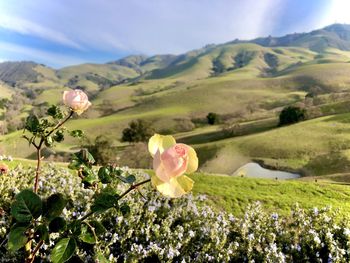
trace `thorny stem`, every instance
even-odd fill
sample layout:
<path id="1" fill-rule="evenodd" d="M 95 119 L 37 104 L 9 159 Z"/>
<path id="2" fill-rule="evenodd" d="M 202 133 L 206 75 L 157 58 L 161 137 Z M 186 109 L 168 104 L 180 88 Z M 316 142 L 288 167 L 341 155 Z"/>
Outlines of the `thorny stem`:
<path id="1" fill-rule="evenodd" d="M 31 263 L 33 263 L 35 258 L 36 253 L 37 253 L 42 245 L 43 245 L 44 241 L 42 239 L 36 246 L 33 251 L 28 258 L 26 262 Z"/>
<path id="2" fill-rule="evenodd" d="M 34 192 L 37 193 L 38 191 L 38 185 L 40 172 L 41 162 L 42 157 L 41 156 L 41 148 L 38 147 L 37 150 L 37 161 L 36 172 L 34 188 Z"/>
<path id="3" fill-rule="evenodd" d="M 45 141 L 45 139 L 49 136 L 56 130 L 61 127 L 64 123 L 70 119 L 74 112 L 75 111 L 71 111 L 64 120 L 58 123 L 50 132 L 40 139 L 40 141 L 38 145 L 33 141 L 32 143 L 36 149 L 37 153 L 37 161 L 36 172 L 34 188 L 34 192 L 37 193 L 38 191 L 38 187 L 40 172 L 41 162 L 42 158 L 41 154 L 42 146 Z"/>
<path id="4" fill-rule="evenodd" d="M 138 187 L 151 181 L 151 179 L 146 179 L 148 180 L 145 180 L 139 183 L 131 185 L 126 191 L 119 196 L 117 200 L 119 200 L 123 198 L 125 196 L 130 192 L 135 189 L 138 189 Z M 95 213 L 92 211 L 90 211 L 90 212 L 86 214 L 86 215 L 79 219 L 81 221 L 83 221 Z"/>
<path id="5" fill-rule="evenodd" d="M 67 121 L 71 118 L 74 113 L 75 112 L 71 110 L 70 112 L 65 119 L 60 122 L 55 126 L 54 126 L 50 132 L 42 137 L 41 138 L 39 144 L 36 144 L 33 140 L 32 145 L 36 148 L 37 154 L 37 163 L 35 176 L 34 191 L 36 193 L 38 192 L 39 180 L 40 175 L 41 161 L 43 158 L 41 155 L 42 146 L 45 141 L 45 139 L 58 129 Z M 32 253 L 30 255 L 26 260 L 26 262 L 30 263 L 34 262 L 35 256 L 38 251 L 44 242 L 45 241 L 41 240 L 34 249 Z"/>

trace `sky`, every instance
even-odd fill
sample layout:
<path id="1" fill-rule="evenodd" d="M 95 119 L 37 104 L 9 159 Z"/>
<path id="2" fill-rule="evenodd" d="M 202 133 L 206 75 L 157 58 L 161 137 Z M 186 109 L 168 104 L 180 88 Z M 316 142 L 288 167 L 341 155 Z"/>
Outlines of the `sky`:
<path id="1" fill-rule="evenodd" d="M 98 63 L 103 63 L 134 54 L 141 54 L 149 56 L 157 54 L 179 54 L 202 47 L 207 44 L 219 44 L 237 39 L 249 39 L 271 35 L 276 36 L 297 32 L 306 32 L 335 23 L 350 23 L 350 0 L 54 0 L 0 0 L 0 61 L 17 61 L 30 60 L 56 68 L 89 62 Z"/>

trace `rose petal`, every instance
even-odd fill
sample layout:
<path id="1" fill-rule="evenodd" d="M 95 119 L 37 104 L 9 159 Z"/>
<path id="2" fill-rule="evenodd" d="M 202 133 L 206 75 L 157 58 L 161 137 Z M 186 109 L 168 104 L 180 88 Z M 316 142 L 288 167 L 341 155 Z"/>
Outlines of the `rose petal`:
<path id="1" fill-rule="evenodd" d="M 176 144 L 176 143 L 175 139 L 171 136 L 169 135 L 165 136 L 157 134 L 155 134 L 149 139 L 148 148 L 148 149 L 153 158 L 154 156 L 158 150 L 162 153 L 167 149 Z"/>
<path id="2" fill-rule="evenodd" d="M 152 185 L 161 193 L 166 196 L 174 198 L 180 197 L 185 194 L 191 191 L 193 187 L 194 181 L 188 177 L 184 175 L 182 176 L 173 178 L 168 182 L 163 182 L 158 178 L 156 176 L 152 176 L 151 181 L 152 181 Z"/>
<path id="3" fill-rule="evenodd" d="M 80 115 L 91 106 L 91 104 L 88 100 L 88 96 L 81 90 L 77 89 L 78 90 L 64 91 L 63 96 L 63 101 L 66 106 L 70 107 L 72 111 L 76 112 L 79 116 Z"/>
<path id="4" fill-rule="evenodd" d="M 179 176 L 185 173 L 187 169 L 188 159 L 188 154 L 187 156 L 188 149 L 186 145 L 182 144 L 175 144 L 175 145 L 169 148 L 163 152 L 160 156 L 161 162 L 168 177 L 172 178 L 173 177 Z"/>
<path id="5" fill-rule="evenodd" d="M 198 159 L 197 155 L 195 151 L 192 147 L 188 146 L 187 145 L 188 149 L 188 161 L 186 173 L 191 173 L 195 172 L 198 168 Z"/>

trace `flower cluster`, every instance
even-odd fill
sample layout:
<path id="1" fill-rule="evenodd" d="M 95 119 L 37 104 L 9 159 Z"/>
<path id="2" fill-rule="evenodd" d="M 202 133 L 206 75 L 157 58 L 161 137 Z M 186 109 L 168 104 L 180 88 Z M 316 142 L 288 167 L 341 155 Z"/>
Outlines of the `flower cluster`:
<path id="1" fill-rule="evenodd" d="M 166 198 L 149 187 L 129 195 L 118 205 L 123 206 L 123 202 L 130 206 L 131 213 L 123 213 L 119 210 L 110 210 L 97 216 L 108 230 L 95 246 L 85 246 L 79 249 L 77 255 L 83 262 L 94 262 L 96 254 L 101 253 L 111 262 L 298 262 L 350 262 L 350 225 L 348 221 L 341 219 L 337 212 L 328 208 L 304 210 L 297 206 L 294 207 L 290 216 L 284 216 L 266 211 L 260 203 L 254 203 L 247 207 L 244 214 L 238 216 L 214 210 L 203 203 L 205 196 L 198 196 L 194 197 L 190 194 L 178 199 Z M 43 187 L 40 191 L 43 196 L 49 196 L 54 192 L 69 193 L 75 206 L 69 207 L 63 211 L 63 218 L 78 218 L 83 215 L 84 208 L 88 206 L 93 194 L 92 190 L 86 189 L 79 182 L 79 178 L 75 177 L 65 169 L 50 165 L 44 165 L 42 179 Z M 30 174 L 34 171 L 18 167 L 12 170 L 2 178 L 4 183 L 0 186 L 0 205 L 5 211 L 0 217 L 0 245 L 6 238 L 5 231 L 11 222 L 7 212 L 14 192 L 31 186 Z M 0 262 L 21 262 L 20 253 L 11 254 L 0 246 Z M 47 262 L 55 242 L 51 242 L 41 248 L 39 254 L 43 262 Z M 133 171 L 125 167 L 121 169 L 123 177 L 133 173 L 139 177 L 148 178 L 146 174 Z M 122 184 L 114 184 L 120 191 L 124 190 Z M 58 238 L 54 234 L 49 234 L 53 241 Z"/>

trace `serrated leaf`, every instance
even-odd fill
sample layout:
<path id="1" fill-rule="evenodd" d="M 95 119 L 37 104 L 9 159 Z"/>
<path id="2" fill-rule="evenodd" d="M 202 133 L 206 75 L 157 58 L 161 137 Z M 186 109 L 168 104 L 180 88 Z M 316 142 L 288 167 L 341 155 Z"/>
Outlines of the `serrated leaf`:
<path id="1" fill-rule="evenodd" d="M 82 230 L 80 235 L 79 236 L 80 240 L 81 240 L 86 243 L 91 244 L 95 244 L 97 242 L 95 233 L 93 228 L 87 224 L 83 222 L 81 230 Z"/>
<path id="2" fill-rule="evenodd" d="M 14 218 L 19 222 L 21 223 L 25 223 L 29 222 L 33 219 L 35 219 L 39 217 L 42 213 L 42 202 L 39 196 L 32 191 L 30 190 L 24 190 L 17 194 L 15 198 L 15 202 L 11 205 L 11 213 Z"/>
<path id="3" fill-rule="evenodd" d="M 96 263 L 109 263 L 109 262 L 103 254 L 99 252 L 99 253 L 96 254 L 95 259 Z"/>
<path id="4" fill-rule="evenodd" d="M 21 248 L 24 247 L 28 240 L 28 238 L 25 234 L 26 230 L 27 232 L 27 227 L 16 224 L 11 228 L 9 235 L 8 246 L 9 250 L 14 251 L 16 251 Z"/>
<path id="5" fill-rule="evenodd" d="M 52 251 L 51 256 L 51 261 L 54 263 L 62 263 L 67 261 L 71 258 L 75 251 L 77 246 L 76 242 L 74 238 L 63 238 L 57 243 Z"/>
<path id="6" fill-rule="evenodd" d="M 85 168 L 84 170 L 85 174 L 88 174 L 83 178 L 82 182 L 85 183 L 87 183 L 89 185 L 94 185 L 97 181 L 98 183 L 98 178 L 96 174 L 90 169 L 89 168 Z"/>
<path id="7" fill-rule="evenodd" d="M 34 133 L 37 132 L 40 122 L 39 124 L 39 120 L 36 115 L 32 114 L 27 117 L 25 125 L 25 129 L 26 129 L 30 132 Z"/>
<path id="8" fill-rule="evenodd" d="M 131 184 L 135 182 L 136 180 L 135 176 L 134 175 L 130 175 L 126 177 L 124 177 L 119 175 L 115 176 L 124 183 Z"/>
<path id="9" fill-rule="evenodd" d="M 91 225 L 94 229 L 96 235 L 99 236 L 103 235 L 107 230 L 106 229 L 102 224 L 102 223 L 96 220 L 91 220 L 93 221 L 89 221 L 89 225 Z"/>
<path id="10" fill-rule="evenodd" d="M 111 173 L 109 167 L 101 167 L 98 172 L 98 175 L 101 182 L 105 184 L 110 183 L 111 183 L 113 178 L 112 179 Z"/>
<path id="11" fill-rule="evenodd" d="M 95 212 L 100 213 L 105 211 L 113 207 L 117 206 L 118 196 L 117 194 L 106 192 L 101 192 L 95 196 L 95 199 L 93 204 L 91 208 L 92 211 Z"/>
<path id="12" fill-rule="evenodd" d="M 44 204 L 44 216 L 49 219 L 49 221 L 54 218 L 60 216 L 67 203 L 67 201 L 63 195 L 59 193 L 57 193 L 48 197 Z"/>
<path id="13" fill-rule="evenodd" d="M 54 105 L 52 105 L 49 109 L 48 107 L 47 113 L 48 115 L 53 117 L 55 119 L 62 119 L 63 117 L 63 115 L 60 108 L 58 106 Z"/>
<path id="14" fill-rule="evenodd" d="M 71 234 L 77 237 L 78 236 L 81 234 L 81 226 L 82 222 L 79 220 L 75 220 L 73 221 L 66 227 L 70 230 Z"/>
<path id="15" fill-rule="evenodd" d="M 60 217 L 53 218 L 49 225 L 49 231 L 53 233 L 59 232 L 65 230 L 66 226 L 66 220 L 64 218 Z"/>
<path id="16" fill-rule="evenodd" d="M 94 158 L 89 152 L 87 149 L 83 149 L 77 154 L 76 154 L 79 159 L 84 163 L 94 164 L 95 163 L 95 159 Z"/>
<path id="17" fill-rule="evenodd" d="M 47 226 L 42 224 L 42 225 L 37 226 L 35 230 L 35 237 L 36 237 L 40 240 L 42 240 L 46 242 L 50 241 L 49 240 L 49 234 Z"/>

